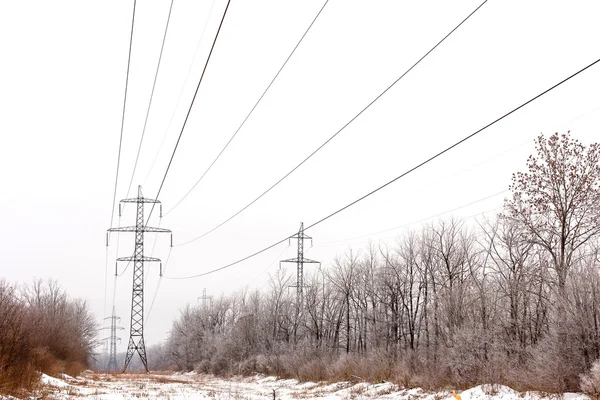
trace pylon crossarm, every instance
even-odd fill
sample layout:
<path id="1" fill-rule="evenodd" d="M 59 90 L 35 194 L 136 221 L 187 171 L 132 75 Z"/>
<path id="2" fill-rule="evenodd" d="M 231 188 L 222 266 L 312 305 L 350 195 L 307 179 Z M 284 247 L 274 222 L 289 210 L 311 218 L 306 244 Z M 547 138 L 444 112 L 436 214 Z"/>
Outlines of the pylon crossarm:
<path id="1" fill-rule="evenodd" d="M 172 231 L 168 229 L 160 228 L 145 226 L 138 228 L 135 226 L 130 226 L 126 227 L 120 227 L 112 228 L 108 229 L 108 232 L 144 232 L 165 233 L 172 233 Z"/>
<path id="2" fill-rule="evenodd" d="M 131 227 L 123 227 L 111 228 L 106 231 L 108 232 L 136 232 L 136 228 L 133 226 L 129 226 Z"/>
<path id="3" fill-rule="evenodd" d="M 309 259 L 303 259 L 302 262 L 305 263 L 319 263 L 320 265 L 320 261 L 317 261 Z"/>
<path id="4" fill-rule="evenodd" d="M 160 204 L 161 202 L 157 200 L 149 198 L 145 198 L 141 197 L 143 198 L 134 198 L 124 199 L 119 202 L 124 203 L 158 203 Z"/>
<path id="5" fill-rule="evenodd" d="M 172 231 L 168 229 L 151 227 L 146 226 L 145 228 L 144 226 L 144 232 L 150 232 L 167 233 L 172 233 Z"/>
<path id="6" fill-rule="evenodd" d="M 318 261 L 312 260 L 304 258 L 300 259 L 296 258 L 291 258 L 293 259 L 282 260 L 279 262 L 284 262 L 295 263 L 299 262 L 299 261 L 303 263 L 321 263 Z"/>
<path id="7" fill-rule="evenodd" d="M 117 259 L 117 261 L 134 261 L 153 262 L 161 262 L 161 260 L 159 258 L 149 257 L 144 256 L 139 258 L 137 258 L 134 256 L 130 256 L 126 257 L 122 257 Z"/>

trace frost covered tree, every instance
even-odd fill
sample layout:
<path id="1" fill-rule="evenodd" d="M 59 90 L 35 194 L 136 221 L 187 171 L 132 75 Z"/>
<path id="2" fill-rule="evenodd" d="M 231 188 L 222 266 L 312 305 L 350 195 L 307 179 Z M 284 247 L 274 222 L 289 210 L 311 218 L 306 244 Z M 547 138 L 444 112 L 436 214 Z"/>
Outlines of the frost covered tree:
<path id="1" fill-rule="evenodd" d="M 536 142 L 537 155 L 527 159 L 527 172 L 515 174 L 504 214 L 477 224 L 454 218 L 435 221 L 416 231 L 402 233 L 395 242 L 372 244 L 363 249 L 350 249 L 315 270 L 306 271 L 304 296 L 299 302 L 292 288 L 296 271 L 282 268 L 273 273 L 265 292 L 224 296 L 212 306 L 203 325 L 183 312 L 171 330 L 170 346 L 173 363 L 212 373 L 263 373 L 309 380 L 389 380 L 405 385 L 469 387 L 478 383 L 503 383 L 519 389 L 534 388 L 549 391 L 577 390 L 580 375 L 600 356 L 600 285 L 598 246 L 600 242 L 599 205 L 599 145 L 584 146 L 567 136 L 552 135 L 548 140 L 541 135 Z M 202 340 L 193 335 L 195 323 Z"/>
<path id="2" fill-rule="evenodd" d="M 527 161 L 527 172 L 519 172 L 513 175 L 510 187 L 513 196 L 505 202 L 507 216 L 525 228 L 531 241 L 545 250 L 551 256 L 551 265 L 555 272 L 559 289 L 564 290 L 568 272 L 575 261 L 579 249 L 600 233 L 600 145 L 594 143 L 587 148 L 576 139 L 572 139 L 569 133 L 561 135 L 555 133 L 547 139 L 542 134 L 537 138 L 536 147 L 537 156 L 531 155 Z"/>

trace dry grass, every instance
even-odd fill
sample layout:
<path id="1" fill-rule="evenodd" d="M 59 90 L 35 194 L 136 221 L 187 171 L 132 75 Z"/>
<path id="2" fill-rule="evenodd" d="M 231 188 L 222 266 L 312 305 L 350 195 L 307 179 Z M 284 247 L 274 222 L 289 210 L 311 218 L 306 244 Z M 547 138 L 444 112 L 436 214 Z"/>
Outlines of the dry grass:
<path id="1" fill-rule="evenodd" d="M 178 379 L 171 377 L 162 376 L 158 376 L 154 375 L 152 378 L 153 382 L 164 384 L 173 383 L 185 384 L 190 382 L 188 380 Z"/>

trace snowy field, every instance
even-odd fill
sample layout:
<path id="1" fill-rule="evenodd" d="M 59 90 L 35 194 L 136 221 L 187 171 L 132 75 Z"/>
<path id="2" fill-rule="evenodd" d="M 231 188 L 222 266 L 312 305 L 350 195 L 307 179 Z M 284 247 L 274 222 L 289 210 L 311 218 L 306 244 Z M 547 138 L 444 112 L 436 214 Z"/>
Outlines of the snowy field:
<path id="1" fill-rule="evenodd" d="M 395 399 L 418 400 L 468 400 L 487 399 L 510 400 L 515 399 L 536 400 L 541 399 L 590 400 L 586 395 L 574 393 L 568 393 L 561 396 L 531 392 L 519 393 L 505 386 L 495 385 L 482 385 L 463 391 L 457 391 L 458 396 L 454 397 L 452 391 L 427 392 L 417 388 L 411 389 L 404 389 L 390 383 L 371 384 L 362 382 L 318 383 L 307 382 L 301 383 L 295 380 L 278 380 L 273 377 L 235 377 L 227 379 L 208 375 L 188 374 L 102 374 L 89 372 L 78 378 L 64 376 L 60 379 L 42 375 L 42 386 L 29 399 L 95 399 L 100 400 L 145 399 L 191 400 L 200 399 L 243 399 L 247 400 L 270 399 L 324 399 Z M 14 399 L 13 397 L 0 397 L 2 399 Z"/>

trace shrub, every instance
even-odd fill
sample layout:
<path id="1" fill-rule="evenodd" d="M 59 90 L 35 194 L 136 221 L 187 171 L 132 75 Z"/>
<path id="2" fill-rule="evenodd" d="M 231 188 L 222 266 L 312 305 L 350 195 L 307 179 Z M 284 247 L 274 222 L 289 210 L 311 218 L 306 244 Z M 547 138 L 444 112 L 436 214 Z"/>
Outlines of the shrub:
<path id="1" fill-rule="evenodd" d="M 588 372 L 580 375 L 580 389 L 586 394 L 592 398 L 597 400 L 600 399 L 600 358 L 592 364 L 592 366 Z"/>
<path id="2" fill-rule="evenodd" d="M 39 372 L 54 375 L 61 373 L 75 376 L 87 367 L 95 344 L 96 324 L 84 301 L 71 300 L 56 282 L 37 280 L 20 290 L 0 279 L 0 392 L 10 393 L 22 389 L 30 389 L 39 382 Z"/>

